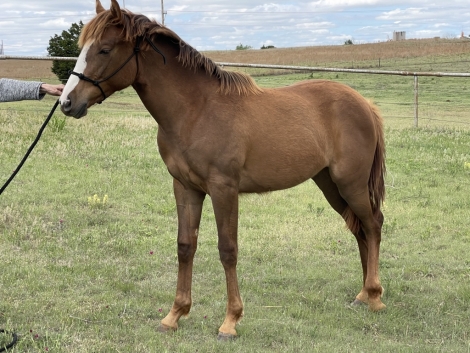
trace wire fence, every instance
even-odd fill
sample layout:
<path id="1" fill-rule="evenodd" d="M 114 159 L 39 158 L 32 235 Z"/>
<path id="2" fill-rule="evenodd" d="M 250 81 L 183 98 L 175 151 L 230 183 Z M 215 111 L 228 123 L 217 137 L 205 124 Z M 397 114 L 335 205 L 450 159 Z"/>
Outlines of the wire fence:
<path id="1" fill-rule="evenodd" d="M 470 73 L 454 72 L 431 72 L 338 68 L 283 65 L 253 64 L 244 63 L 216 62 L 220 66 L 246 70 L 255 69 L 265 69 L 269 71 L 310 74 L 306 77 L 291 77 L 292 82 L 306 78 L 325 78 L 343 82 L 357 90 L 366 97 L 371 97 L 380 108 L 386 119 L 403 120 L 412 120 L 415 127 L 422 125 L 451 124 L 470 125 L 470 114 L 468 113 L 470 101 L 469 90 L 469 81 Z M 120 113 L 124 112 L 137 115 L 149 115 L 143 106 L 134 104 L 121 105 L 114 99 L 112 105 L 102 109 L 109 112 Z M 0 60 L 46 60 L 77 61 L 75 57 L 3 56 Z M 255 77 L 259 84 L 266 87 L 273 87 L 286 84 L 286 79 L 276 80 L 269 75 Z M 137 93 L 127 90 L 119 93 L 118 100 L 123 98 L 127 100 Z M 370 75 L 379 76 L 379 78 L 371 79 Z"/>

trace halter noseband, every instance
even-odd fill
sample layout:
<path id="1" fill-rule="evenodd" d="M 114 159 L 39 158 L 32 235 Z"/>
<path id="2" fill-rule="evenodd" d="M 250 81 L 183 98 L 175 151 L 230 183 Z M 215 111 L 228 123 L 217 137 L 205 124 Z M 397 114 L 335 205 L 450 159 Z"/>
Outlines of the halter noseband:
<path id="1" fill-rule="evenodd" d="M 102 88 L 99 84 L 111 78 L 119 72 L 135 55 L 136 59 L 137 67 L 137 72 L 139 71 L 139 67 L 138 54 L 140 51 L 140 46 L 144 38 L 143 36 L 136 37 L 136 43 L 133 52 L 126 61 L 111 74 L 103 79 L 99 80 L 94 80 L 86 76 L 82 73 L 78 73 L 74 71 L 69 71 L 69 74 L 77 76 L 81 80 L 83 80 L 91 83 L 95 86 L 99 88 L 103 97 L 103 99 L 100 103 L 104 101 L 107 97 Z M 156 52 L 162 56 L 164 64 L 166 64 L 166 59 L 162 52 L 161 52 L 147 36 L 145 39 L 149 44 Z"/>

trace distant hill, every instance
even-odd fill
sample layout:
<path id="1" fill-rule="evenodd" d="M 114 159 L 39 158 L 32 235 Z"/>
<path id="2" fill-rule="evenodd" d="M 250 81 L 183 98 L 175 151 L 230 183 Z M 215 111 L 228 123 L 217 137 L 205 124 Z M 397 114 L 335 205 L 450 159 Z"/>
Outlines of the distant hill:
<path id="1" fill-rule="evenodd" d="M 263 64 L 315 66 L 319 67 L 378 68 L 380 59 L 380 66 L 383 70 L 387 65 L 396 68 L 396 64 L 404 66 L 400 70 L 429 70 L 430 68 L 420 68 L 415 65 L 420 62 L 419 58 L 424 58 L 423 62 L 431 62 L 433 58 L 441 62 L 444 57 L 449 57 L 451 61 L 458 60 L 465 60 L 470 61 L 470 40 L 464 39 L 437 39 L 430 39 L 411 40 L 349 45 L 300 47 L 296 48 L 277 48 L 266 50 L 242 50 L 205 52 L 205 54 L 218 62 L 258 63 Z M 443 71 L 456 70 L 455 66 L 449 65 L 448 70 L 445 66 L 438 69 Z M 412 64 L 413 68 L 406 68 L 407 63 Z"/>

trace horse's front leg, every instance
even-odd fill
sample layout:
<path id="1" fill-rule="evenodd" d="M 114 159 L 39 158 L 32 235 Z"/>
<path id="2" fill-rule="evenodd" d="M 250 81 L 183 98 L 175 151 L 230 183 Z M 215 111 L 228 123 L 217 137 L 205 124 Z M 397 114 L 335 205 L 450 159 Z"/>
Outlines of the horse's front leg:
<path id="1" fill-rule="evenodd" d="M 218 340 L 227 340 L 236 337 L 237 333 L 235 327 L 237 323 L 243 317 L 243 303 L 240 294 L 236 269 L 238 253 L 237 235 L 238 223 L 238 190 L 236 186 L 228 186 L 227 184 L 211 187 L 210 193 L 213 205 L 218 231 L 218 246 L 220 259 L 225 271 L 227 291 L 227 303 L 225 320 L 219 329 Z"/>
<path id="2" fill-rule="evenodd" d="M 178 225 L 178 261 L 179 263 L 176 296 L 173 305 L 169 313 L 161 322 L 160 331 L 176 330 L 178 327 L 178 321 L 181 316 L 189 313 L 192 303 L 191 292 L 193 260 L 197 247 L 197 243 L 198 231 L 201 217 L 202 207 L 205 196 L 202 192 L 186 188 L 174 178 L 174 193 L 177 205 Z"/>

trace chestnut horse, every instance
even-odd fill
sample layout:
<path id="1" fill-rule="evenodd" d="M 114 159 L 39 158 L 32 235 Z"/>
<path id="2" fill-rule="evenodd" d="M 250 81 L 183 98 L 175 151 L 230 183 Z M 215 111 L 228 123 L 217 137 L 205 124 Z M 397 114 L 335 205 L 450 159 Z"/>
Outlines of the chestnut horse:
<path id="1" fill-rule="evenodd" d="M 322 80 L 311 80 L 276 89 L 261 89 L 248 75 L 224 70 L 185 42 L 169 29 L 144 16 L 120 9 L 116 0 L 112 0 L 108 11 L 96 0 L 96 15 L 83 29 L 79 42 L 82 49 L 76 65 L 60 99 L 63 114 L 77 118 L 85 117 L 88 108 L 110 95 L 131 85 L 158 124 L 158 146 L 163 160 L 172 176 L 178 216 L 178 271 L 176 295 L 172 308 L 159 327 L 159 331 L 176 330 L 180 317 L 189 313 L 192 302 L 191 295 L 192 270 L 204 197 L 210 195 L 214 210 L 218 233 L 218 249 L 226 277 L 227 303 L 225 320 L 219 329 L 219 339 L 236 337 L 236 325 L 243 315 L 243 304 L 240 294 L 236 270 L 238 249 L 237 236 L 239 193 L 260 193 L 289 188 L 311 179 L 317 184 L 333 209 L 341 215 L 357 240 L 363 272 L 362 288 L 353 303 L 366 303 L 373 312 L 386 307 L 381 301 L 383 289 L 380 284 L 378 263 L 383 216 L 380 210 L 384 195 L 385 152 L 382 122 L 378 109 L 351 88 L 338 83 Z"/>

